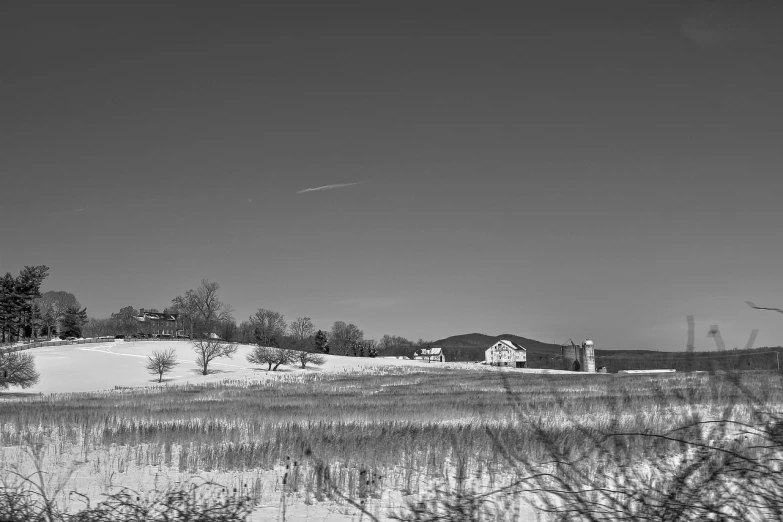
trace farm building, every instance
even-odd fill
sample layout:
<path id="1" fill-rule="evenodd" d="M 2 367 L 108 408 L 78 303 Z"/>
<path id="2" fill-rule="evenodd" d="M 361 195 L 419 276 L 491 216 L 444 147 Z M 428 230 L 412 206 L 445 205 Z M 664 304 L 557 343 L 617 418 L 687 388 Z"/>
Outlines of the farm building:
<path id="1" fill-rule="evenodd" d="M 486 363 L 495 366 L 510 366 L 520 368 L 525 368 L 527 364 L 527 354 L 525 348 L 509 340 L 500 340 L 485 351 L 485 359 Z"/>
<path id="2" fill-rule="evenodd" d="M 445 362 L 445 357 L 442 348 L 437 347 L 435 348 L 423 348 L 414 354 L 414 359 L 423 361 L 428 362 L 438 362 L 442 363 Z"/>
<path id="3" fill-rule="evenodd" d="M 571 371 L 592 372 L 596 372 L 595 361 L 595 354 L 593 340 L 586 339 L 581 345 L 576 345 L 570 340 L 561 346 L 561 353 L 563 369 Z"/>

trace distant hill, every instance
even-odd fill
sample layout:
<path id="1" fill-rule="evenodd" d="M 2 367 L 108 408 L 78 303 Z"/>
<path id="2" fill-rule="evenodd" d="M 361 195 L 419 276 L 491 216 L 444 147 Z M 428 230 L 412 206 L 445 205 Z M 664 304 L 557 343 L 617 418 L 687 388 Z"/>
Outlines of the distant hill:
<path id="1" fill-rule="evenodd" d="M 544 368 L 558 368 L 562 365 L 560 357 L 562 353 L 558 344 L 547 343 L 510 334 L 505 334 L 493 336 L 477 333 L 471 333 L 440 339 L 428 344 L 434 347 L 439 347 L 443 348 L 447 361 L 457 362 L 484 361 L 486 349 L 502 339 L 511 341 L 525 348 L 531 367 Z"/>
<path id="2" fill-rule="evenodd" d="M 679 371 L 751 369 L 778 369 L 779 359 L 783 359 L 783 349 L 766 347 L 747 350 L 739 350 L 723 352 L 697 352 L 693 353 L 643 350 L 609 350 L 595 349 L 596 367 L 605 366 L 612 372 L 624 369 L 650 369 L 673 368 Z M 509 340 L 525 348 L 527 352 L 528 367 L 559 369 L 563 367 L 560 345 L 543 342 L 510 334 L 494 336 L 477 333 L 472 333 L 448 337 L 429 343 L 434 347 L 442 347 L 447 361 L 483 361 L 485 350 L 501 339 Z M 398 355 L 411 355 L 417 348 L 412 346 L 404 348 L 400 347 Z"/>
<path id="3" fill-rule="evenodd" d="M 438 340 L 433 342 L 431 346 L 454 348 L 479 348 L 485 350 L 498 341 L 502 339 L 509 340 L 525 348 L 528 352 L 557 355 L 559 356 L 561 352 L 558 344 L 547 343 L 510 334 L 504 334 L 496 336 L 491 336 L 478 333 L 471 333 L 469 334 L 457 335 Z"/>

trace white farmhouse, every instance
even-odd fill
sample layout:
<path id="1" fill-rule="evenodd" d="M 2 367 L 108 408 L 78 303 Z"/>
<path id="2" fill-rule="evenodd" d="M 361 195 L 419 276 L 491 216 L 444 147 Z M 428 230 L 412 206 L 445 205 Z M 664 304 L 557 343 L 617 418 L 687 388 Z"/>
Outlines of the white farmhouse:
<path id="1" fill-rule="evenodd" d="M 421 360 L 427 362 L 438 362 L 442 363 L 446 361 L 443 353 L 442 348 L 437 347 L 435 348 L 423 348 L 415 353 L 414 358 L 416 360 Z"/>
<path id="2" fill-rule="evenodd" d="M 485 351 L 485 358 L 486 364 L 497 366 L 509 366 L 519 368 L 526 368 L 526 349 L 523 347 L 509 340 L 500 340 Z"/>

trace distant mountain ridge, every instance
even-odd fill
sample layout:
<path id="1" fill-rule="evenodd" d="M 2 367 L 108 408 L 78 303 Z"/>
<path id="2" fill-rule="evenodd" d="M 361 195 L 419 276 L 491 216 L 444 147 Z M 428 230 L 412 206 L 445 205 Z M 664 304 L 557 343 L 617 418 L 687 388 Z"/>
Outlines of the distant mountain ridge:
<path id="1" fill-rule="evenodd" d="M 596 368 L 604 366 L 612 373 L 622 370 L 673 369 L 681 371 L 779 370 L 779 360 L 783 358 L 783 347 L 767 347 L 748 350 L 735 350 L 723 352 L 711 351 L 689 353 L 685 351 L 617 350 L 595 349 Z M 440 339 L 426 344 L 432 347 L 442 347 L 447 362 L 477 362 L 485 360 L 485 350 L 501 339 L 512 341 L 526 349 L 528 368 L 563 369 L 564 365 L 560 344 L 547 343 L 511 334 L 493 336 L 477 333 L 470 333 Z M 422 346 L 414 345 L 390 347 L 384 352 L 384 356 L 398 356 L 411 357 Z M 573 342 L 581 344 L 582 338 Z"/>
<path id="2" fill-rule="evenodd" d="M 478 333 L 457 335 L 434 341 L 431 345 L 437 347 L 462 348 L 481 348 L 486 349 L 498 341 L 504 339 L 509 340 L 525 348 L 528 352 L 557 355 L 561 353 L 559 344 L 547 343 L 511 334 L 505 334 L 494 336 Z"/>

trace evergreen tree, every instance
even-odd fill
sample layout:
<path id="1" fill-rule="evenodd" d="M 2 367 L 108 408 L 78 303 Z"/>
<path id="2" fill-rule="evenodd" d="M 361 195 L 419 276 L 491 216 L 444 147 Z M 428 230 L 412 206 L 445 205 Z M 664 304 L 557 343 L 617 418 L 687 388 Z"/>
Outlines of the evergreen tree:
<path id="1" fill-rule="evenodd" d="M 60 326 L 60 338 L 75 337 L 82 337 L 82 327 L 87 321 L 86 307 L 80 311 L 78 307 L 72 306 L 67 309 L 63 315 Z"/>
<path id="2" fill-rule="evenodd" d="M 12 339 L 12 333 L 15 331 L 14 326 L 15 319 L 17 315 L 16 306 L 17 301 L 16 296 L 16 280 L 9 272 L 4 277 L 0 278 L 0 326 L 2 329 L 2 342 L 10 342 Z"/>
<path id="3" fill-rule="evenodd" d="M 323 353 L 328 354 L 330 350 L 328 340 L 326 335 L 322 330 L 318 330 L 315 336 L 315 349 Z"/>
<path id="4" fill-rule="evenodd" d="M 43 281 L 48 274 L 49 267 L 43 265 L 38 266 L 25 266 L 17 278 L 18 295 L 20 300 L 19 305 L 19 325 L 24 333 L 24 337 L 31 337 L 35 336 L 37 320 L 41 317 L 36 317 L 36 308 L 35 300 L 41 297 L 40 288 Z"/>
<path id="5" fill-rule="evenodd" d="M 2 341 L 5 342 L 20 338 L 28 334 L 33 335 L 35 331 L 35 326 L 37 321 L 35 300 L 41 296 L 40 287 L 43 280 L 48 274 L 49 267 L 42 265 L 33 267 L 25 266 L 18 276 L 14 277 L 9 273 L 0 279 L 0 326 L 2 330 Z"/>

